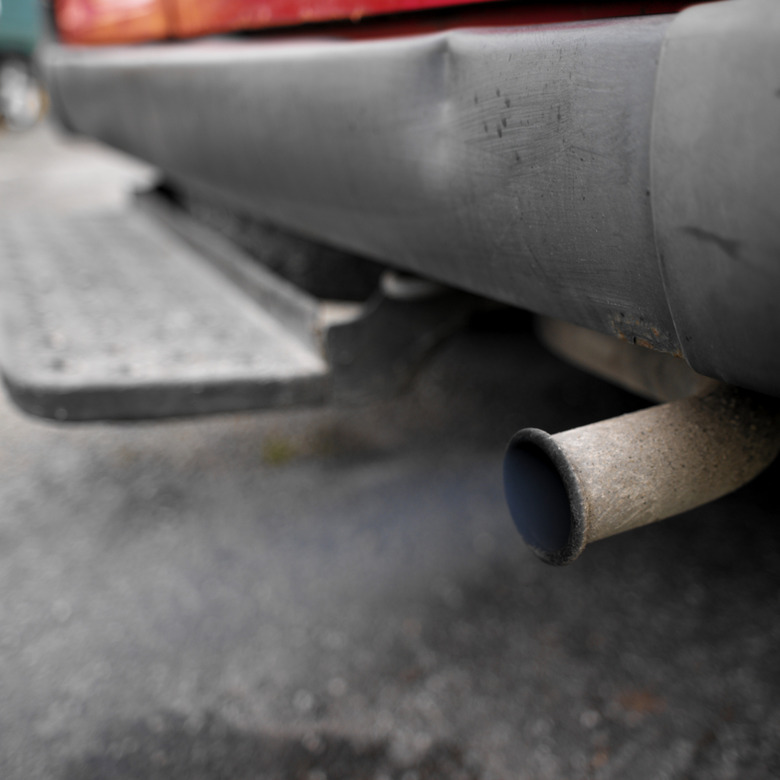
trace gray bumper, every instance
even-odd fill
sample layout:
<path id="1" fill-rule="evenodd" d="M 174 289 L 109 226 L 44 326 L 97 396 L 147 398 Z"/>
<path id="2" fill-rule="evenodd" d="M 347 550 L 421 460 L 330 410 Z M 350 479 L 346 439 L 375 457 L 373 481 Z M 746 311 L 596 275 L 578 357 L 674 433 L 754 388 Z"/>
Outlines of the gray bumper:
<path id="1" fill-rule="evenodd" d="M 55 105 L 65 125 L 156 164 L 170 177 L 309 235 L 492 298 L 684 356 L 698 372 L 780 396 L 780 312 L 774 303 L 780 284 L 780 7 L 772 0 L 732 0 L 692 8 L 679 15 L 528 28 L 469 30 L 372 42 L 215 40 L 185 44 L 103 49 L 51 47 L 44 57 Z"/>

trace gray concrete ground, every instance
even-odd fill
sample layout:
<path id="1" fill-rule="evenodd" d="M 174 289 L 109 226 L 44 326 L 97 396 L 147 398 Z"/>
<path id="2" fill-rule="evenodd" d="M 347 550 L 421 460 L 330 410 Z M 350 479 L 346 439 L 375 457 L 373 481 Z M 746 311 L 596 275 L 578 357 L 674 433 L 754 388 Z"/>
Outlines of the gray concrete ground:
<path id="1" fill-rule="evenodd" d="M 301 411 L 138 425 L 59 426 L 26 418 L 0 401 L 0 777 L 9 780 L 114 778 L 336 780 L 458 780 L 574 778 L 771 778 L 780 776 L 780 621 L 780 528 L 774 489 L 777 467 L 742 492 L 683 517 L 598 543 L 569 569 L 552 569 L 538 562 L 515 535 L 503 503 L 499 474 L 503 445 L 514 430 L 526 424 L 556 430 L 636 408 L 637 400 L 550 358 L 527 333 L 473 331 L 455 340 L 427 368 L 408 397 L 358 410 Z M 45 126 L 26 136 L 0 136 L 0 195 L 3 211 L 122 209 L 125 188 L 149 178 L 149 171 L 83 143 L 61 142 Z"/>

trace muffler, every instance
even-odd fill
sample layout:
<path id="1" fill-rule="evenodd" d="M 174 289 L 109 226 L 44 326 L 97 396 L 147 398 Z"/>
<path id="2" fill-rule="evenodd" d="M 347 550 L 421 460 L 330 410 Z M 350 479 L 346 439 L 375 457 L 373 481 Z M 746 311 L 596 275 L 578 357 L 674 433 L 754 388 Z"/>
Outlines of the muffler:
<path id="1" fill-rule="evenodd" d="M 524 539 L 544 561 L 557 565 L 571 563 L 593 541 L 679 514 L 720 497 L 749 482 L 773 461 L 780 449 L 780 415 L 777 401 L 722 384 L 700 394 L 553 435 L 537 429 L 523 429 L 511 439 L 504 461 L 505 494 L 513 520 Z"/>

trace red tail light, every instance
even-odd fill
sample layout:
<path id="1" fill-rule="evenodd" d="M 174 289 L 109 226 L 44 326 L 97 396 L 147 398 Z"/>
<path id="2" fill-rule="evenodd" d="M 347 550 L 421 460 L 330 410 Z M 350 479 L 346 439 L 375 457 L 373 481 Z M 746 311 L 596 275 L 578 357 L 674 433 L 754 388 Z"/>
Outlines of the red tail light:
<path id="1" fill-rule="evenodd" d="M 103 44 L 158 39 L 168 36 L 171 31 L 169 14 L 164 0 L 55 0 L 55 7 L 57 26 L 63 41 L 71 43 Z"/>

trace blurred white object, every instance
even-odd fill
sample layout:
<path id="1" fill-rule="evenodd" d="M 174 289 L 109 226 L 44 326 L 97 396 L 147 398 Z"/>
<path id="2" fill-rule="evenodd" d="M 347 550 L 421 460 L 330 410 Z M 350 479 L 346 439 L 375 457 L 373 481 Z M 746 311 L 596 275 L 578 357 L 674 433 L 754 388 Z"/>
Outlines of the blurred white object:
<path id="1" fill-rule="evenodd" d="M 44 97 L 42 88 L 30 64 L 23 59 L 14 57 L 3 60 L 0 64 L 0 116 L 5 127 L 13 131 L 21 131 L 33 127 L 42 116 L 44 107 Z"/>

